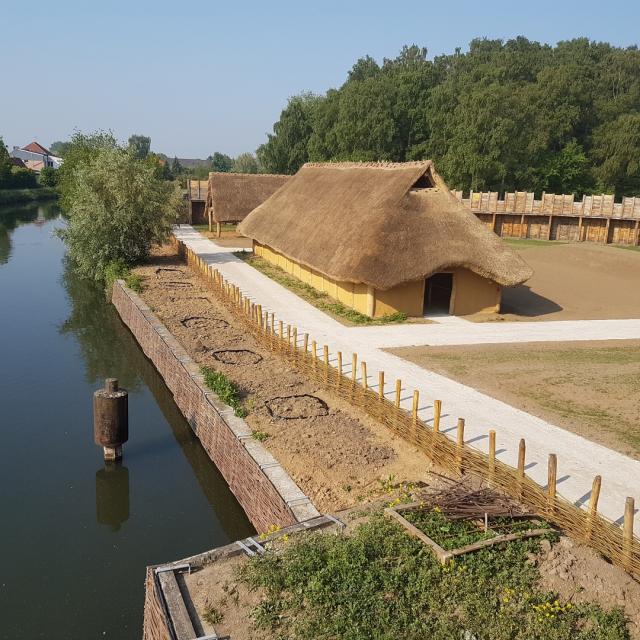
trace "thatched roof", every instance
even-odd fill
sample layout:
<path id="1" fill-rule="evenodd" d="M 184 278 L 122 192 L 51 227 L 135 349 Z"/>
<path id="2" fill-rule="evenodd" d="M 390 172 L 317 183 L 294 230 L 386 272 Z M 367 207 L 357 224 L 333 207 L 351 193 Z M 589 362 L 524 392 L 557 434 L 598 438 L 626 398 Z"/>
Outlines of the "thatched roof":
<path id="1" fill-rule="evenodd" d="M 366 283 L 380 289 L 388 289 L 404 282 L 421 279 L 450 268 L 463 267 L 505 286 L 519 284 L 532 276 L 532 270 L 520 257 L 458 201 L 435 170 L 431 161 L 403 163 L 307 163 L 277 192 L 248 215 L 239 227 L 240 233 L 336 280 Z"/>
<path id="2" fill-rule="evenodd" d="M 265 201 L 287 181 L 292 176 L 273 174 L 254 174 L 211 172 L 209 176 L 206 210 L 212 207 L 212 217 L 215 222 L 235 222 L 243 220 L 253 209 Z"/>

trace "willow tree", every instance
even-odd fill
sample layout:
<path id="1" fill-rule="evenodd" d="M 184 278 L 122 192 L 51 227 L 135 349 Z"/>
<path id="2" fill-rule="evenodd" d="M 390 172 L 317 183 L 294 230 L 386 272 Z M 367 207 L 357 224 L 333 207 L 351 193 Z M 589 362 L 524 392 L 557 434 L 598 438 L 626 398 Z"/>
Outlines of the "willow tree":
<path id="1" fill-rule="evenodd" d="M 159 177 L 155 163 L 147 159 L 140 159 L 130 150 L 116 145 L 99 148 L 93 157 L 84 164 L 77 165 L 68 180 L 73 183 L 65 199 L 69 222 L 61 234 L 68 246 L 68 254 L 80 275 L 103 281 L 107 267 L 114 263 L 128 267 L 147 260 L 153 245 L 163 242 L 168 236 L 181 202 L 180 192 L 176 183 L 168 182 Z"/>

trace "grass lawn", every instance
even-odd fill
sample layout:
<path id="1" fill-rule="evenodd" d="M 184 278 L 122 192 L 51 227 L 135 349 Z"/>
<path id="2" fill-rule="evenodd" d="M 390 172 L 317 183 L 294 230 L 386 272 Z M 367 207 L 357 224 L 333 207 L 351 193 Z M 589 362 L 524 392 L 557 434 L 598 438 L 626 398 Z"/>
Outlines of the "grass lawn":
<path id="1" fill-rule="evenodd" d="M 234 223 L 221 223 L 221 232 L 235 232 L 238 226 Z M 197 225 L 192 225 L 194 229 L 200 232 L 208 232 L 209 230 L 208 224 L 199 224 Z M 213 228 L 214 232 L 216 228 L 214 223 Z"/>
<path id="2" fill-rule="evenodd" d="M 254 557 L 240 568 L 239 578 L 252 589 L 261 589 L 265 595 L 251 613 L 260 638 L 297 640 L 317 638 L 432 640 L 472 639 L 477 640 L 622 640 L 629 637 L 622 612 L 616 609 L 607 612 L 594 603 L 574 604 L 538 587 L 539 571 L 529 558 L 540 549 L 540 539 L 523 540 L 465 555 L 442 566 L 426 546 L 380 515 L 374 515 L 355 529 L 352 535 L 308 535 L 292 539 L 278 552 Z M 427 513 L 420 524 L 430 529 L 444 526 L 440 516 L 431 524 Z M 449 521 L 447 531 L 466 536 L 466 531 L 457 531 L 464 524 Z"/>
<path id="3" fill-rule="evenodd" d="M 503 238 L 505 243 L 514 247 L 524 249 L 531 247 L 536 247 L 550 245 L 563 245 L 568 244 L 568 242 L 551 240 L 524 239 L 510 238 Z"/>
<path id="4" fill-rule="evenodd" d="M 317 308 L 325 312 L 343 324 L 354 325 L 378 325 L 396 323 L 402 323 L 408 320 L 405 313 L 397 313 L 377 318 L 371 318 L 348 307 L 330 297 L 327 293 L 321 292 L 292 276 L 282 269 L 249 252 L 235 252 L 236 256 L 240 258 L 265 275 L 288 289 Z"/>
<path id="5" fill-rule="evenodd" d="M 504 345 L 476 345 L 452 347 L 411 347 L 395 349 L 391 352 L 424 367 L 473 387 L 489 395 L 628 455 L 640 458 L 640 341 L 601 341 L 593 342 L 508 344 Z"/>

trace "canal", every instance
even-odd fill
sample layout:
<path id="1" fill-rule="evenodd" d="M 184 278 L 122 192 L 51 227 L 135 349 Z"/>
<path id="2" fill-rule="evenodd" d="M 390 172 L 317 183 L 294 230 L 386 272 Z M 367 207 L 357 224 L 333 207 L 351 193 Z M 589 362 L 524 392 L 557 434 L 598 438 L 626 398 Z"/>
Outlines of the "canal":
<path id="1" fill-rule="evenodd" d="M 141 639 L 145 566 L 190 555 L 251 534 L 254 530 L 225 483 L 184 420 L 165 385 L 120 320 L 101 289 L 77 278 L 65 259 L 64 245 L 53 232 L 64 224 L 54 203 L 0 209 L 0 550 L 0 639 L 88 640 L 96 638 Z M 114 468 L 106 466 L 92 436 L 92 395 L 106 377 L 116 377 L 129 392 L 130 441 L 125 445 L 123 464 Z"/>

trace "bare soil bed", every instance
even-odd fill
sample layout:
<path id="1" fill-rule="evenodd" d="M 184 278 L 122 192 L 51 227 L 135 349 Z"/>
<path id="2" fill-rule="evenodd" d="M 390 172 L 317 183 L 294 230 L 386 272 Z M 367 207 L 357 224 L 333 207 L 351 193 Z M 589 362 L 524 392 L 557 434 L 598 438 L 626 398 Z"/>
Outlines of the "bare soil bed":
<path id="1" fill-rule="evenodd" d="M 467 316 L 471 320 L 483 321 L 518 320 L 534 321 L 555 320 L 640 318 L 640 251 L 623 251 L 616 247 L 585 243 L 581 244 L 548 244 L 532 245 L 526 242 L 511 241 L 511 245 L 535 271 L 530 280 L 522 285 L 504 289 L 502 300 L 502 313 L 496 316 Z"/>
<path id="2" fill-rule="evenodd" d="M 423 454 L 354 407 L 309 382 L 298 372 L 252 339 L 198 277 L 175 254 L 172 248 L 166 247 L 156 253 L 150 264 L 135 270 L 144 278 L 142 297 L 197 363 L 225 373 L 239 388 L 248 424 L 264 443 L 320 510 L 332 511 L 365 501 L 380 493 L 386 480 L 424 484 L 428 478 L 429 461 Z"/>
<path id="3" fill-rule="evenodd" d="M 593 341 L 595 342 L 537 343 L 494 345 L 476 345 L 453 347 L 434 347 L 426 346 L 396 348 L 389 351 L 420 366 L 454 379 L 507 403 L 630 456 L 640 459 L 640 341 Z"/>

